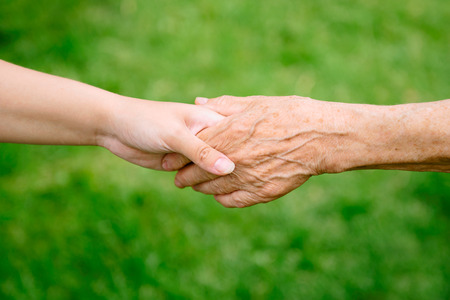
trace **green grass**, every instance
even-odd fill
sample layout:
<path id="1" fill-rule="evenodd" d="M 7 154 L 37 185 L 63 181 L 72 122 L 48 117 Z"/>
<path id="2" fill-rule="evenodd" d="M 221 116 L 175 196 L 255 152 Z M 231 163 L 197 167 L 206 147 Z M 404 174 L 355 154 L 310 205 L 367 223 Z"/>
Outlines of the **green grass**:
<path id="1" fill-rule="evenodd" d="M 302 187 L 277 201 L 241 210 L 224 209 L 211 197 L 173 187 L 173 174 L 148 170 L 128 164 L 101 149 L 2 144 L 0 148 L 0 299 L 399 299 L 450 299 L 450 178 L 448 174 L 375 171 L 361 171 L 313 178 Z M 450 96 L 450 35 L 447 29 L 450 16 L 450 6 L 443 0 L 371 1 L 245 1 L 239 0 L 217 1 L 146 1 L 142 0 L 98 1 L 3 0 L 0 4 L 0 58 L 38 70 L 76 79 L 117 93 L 149 99 L 192 103 L 195 96 L 242 95 L 301 95 L 323 100 L 385 104 L 392 104 L 444 99 Z"/>

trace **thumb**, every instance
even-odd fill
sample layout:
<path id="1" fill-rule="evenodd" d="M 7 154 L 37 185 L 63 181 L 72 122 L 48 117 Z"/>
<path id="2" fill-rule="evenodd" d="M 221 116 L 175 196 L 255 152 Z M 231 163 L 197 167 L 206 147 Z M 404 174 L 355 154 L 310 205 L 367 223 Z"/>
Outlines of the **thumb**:
<path id="1" fill-rule="evenodd" d="M 186 130 L 183 137 L 178 137 L 173 151 L 183 154 L 198 166 L 206 171 L 216 175 L 225 175 L 231 173 L 235 167 L 234 163 L 227 157 L 204 142 L 195 136 L 188 130 Z"/>
<path id="2" fill-rule="evenodd" d="M 251 99 L 248 97 L 223 96 L 222 96 L 210 99 L 202 97 L 197 97 L 195 101 L 196 105 L 201 105 L 214 111 L 220 114 L 225 116 L 229 116 L 233 114 L 241 112 L 251 103 Z"/>

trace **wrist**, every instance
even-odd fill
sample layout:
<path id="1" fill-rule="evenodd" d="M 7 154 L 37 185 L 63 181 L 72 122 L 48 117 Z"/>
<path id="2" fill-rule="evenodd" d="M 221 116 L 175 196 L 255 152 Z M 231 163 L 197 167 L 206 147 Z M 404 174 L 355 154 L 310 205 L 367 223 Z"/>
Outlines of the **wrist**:
<path id="1" fill-rule="evenodd" d="M 396 128 L 395 115 L 390 111 L 390 107 L 361 104 L 343 104 L 346 108 L 342 116 L 341 128 L 340 129 L 343 133 L 335 158 L 336 162 L 336 173 L 352 170 L 377 168 L 376 166 L 383 165 L 398 158 L 391 156 L 400 149 L 400 144 L 396 137 L 398 128 Z M 394 143 L 399 144 L 394 147 L 394 153 L 390 153 L 391 147 Z"/>
<path id="2" fill-rule="evenodd" d="M 322 137 L 317 140 L 315 147 L 319 151 L 318 156 L 322 157 L 317 164 L 316 174 L 329 173 L 339 173 L 355 169 L 380 162 L 378 154 L 384 151 L 385 143 L 385 138 L 380 131 L 380 125 L 384 124 L 384 112 L 378 106 L 362 104 L 353 104 L 334 102 L 325 102 L 319 101 L 322 105 L 317 108 L 323 117 L 319 118 L 319 123 L 322 123 L 318 131 Z"/>
<path id="3" fill-rule="evenodd" d="M 118 126 L 116 124 L 120 123 L 120 115 L 122 103 L 124 102 L 126 97 L 116 94 L 111 94 L 108 98 L 100 102 L 99 107 L 98 113 L 96 118 L 97 122 L 95 133 L 95 145 L 106 148 L 111 142 L 113 140 L 117 139 L 117 130 Z"/>

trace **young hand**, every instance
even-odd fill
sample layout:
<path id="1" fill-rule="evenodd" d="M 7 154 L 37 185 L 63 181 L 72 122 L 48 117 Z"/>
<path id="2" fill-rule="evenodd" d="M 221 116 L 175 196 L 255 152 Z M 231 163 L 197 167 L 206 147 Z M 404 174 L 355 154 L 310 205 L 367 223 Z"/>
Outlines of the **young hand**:
<path id="1" fill-rule="evenodd" d="M 116 155 L 132 163 L 145 167 L 160 170 L 169 168 L 162 165 L 162 159 L 166 153 L 178 153 L 182 154 L 201 168 L 213 174 L 220 175 L 231 173 L 235 165 L 224 155 L 211 147 L 196 136 L 203 129 L 213 126 L 225 117 L 204 107 L 178 103 L 150 101 L 123 97 L 112 105 L 110 121 L 107 125 L 103 135 L 99 140 L 101 145 Z"/>

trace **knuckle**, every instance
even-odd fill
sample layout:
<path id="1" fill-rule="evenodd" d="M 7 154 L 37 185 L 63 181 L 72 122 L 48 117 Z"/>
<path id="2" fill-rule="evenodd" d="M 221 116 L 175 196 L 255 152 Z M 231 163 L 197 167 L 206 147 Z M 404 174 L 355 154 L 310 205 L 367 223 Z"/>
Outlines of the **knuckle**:
<path id="1" fill-rule="evenodd" d="M 247 196 L 249 197 L 235 199 L 234 202 L 235 207 L 239 208 L 243 208 L 251 206 L 258 203 L 258 201 L 255 201 L 254 197 L 253 197 Z"/>
<path id="2" fill-rule="evenodd" d="M 178 126 L 174 126 L 174 128 L 172 128 L 168 134 L 168 137 L 173 140 L 178 140 L 180 136 L 182 136 L 186 133 L 186 129 L 182 127 L 177 125 Z"/>
<path id="3" fill-rule="evenodd" d="M 216 180 L 212 180 L 214 181 L 211 181 L 211 188 L 214 194 L 223 194 L 225 193 L 223 189 L 223 186 L 219 184 Z"/>
<path id="4" fill-rule="evenodd" d="M 257 197 L 257 203 L 267 203 L 284 195 L 286 192 L 282 190 L 281 186 L 280 186 L 276 184 L 265 184 L 265 185 L 261 187 L 258 191 L 254 192 Z"/>
<path id="5" fill-rule="evenodd" d="M 234 207 L 239 208 L 243 208 L 247 206 L 245 202 L 242 200 L 235 200 L 234 205 Z"/>
<path id="6" fill-rule="evenodd" d="M 198 150 L 198 154 L 197 156 L 199 160 L 199 162 L 205 162 L 210 154 L 212 149 L 206 145 L 201 147 Z"/>
<path id="7" fill-rule="evenodd" d="M 265 197 L 263 198 L 268 198 L 273 197 L 279 194 L 281 190 L 279 186 L 277 184 L 271 183 L 267 183 L 269 184 L 264 185 L 261 191 L 261 196 Z"/>
<path id="8" fill-rule="evenodd" d="M 236 121 L 229 123 L 229 129 L 233 136 L 247 136 L 251 128 L 250 124 L 247 124 L 252 121 L 246 120 L 240 122 Z"/>
<path id="9" fill-rule="evenodd" d="M 217 99 L 216 97 L 216 103 L 219 105 L 221 105 L 225 104 L 227 100 L 230 96 L 226 95 L 222 95 L 223 96 L 219 96 Z"/>
<path id="10" fill-rule="evenodd" d="M 186 132 L 186 129 L 179 126 L 174 126 L 167 134 L 162 140 L 161 142 L 167 149 L 172 151 L 177 152 L 176 149 L 180 148 L 180 141 L 182 140 L 179 138 L 185 136 Z"/>
<path id="11" fill-rule="evenodd" d="M 213 180 L 209 182 L 209 187 L 208 192 L 212 193 L 210 194 L 220 195 L 224 195 L 229 193 L 233 190 L 232 188 L 232 184 L 231 184 L 228 182 L 216 180 Z"/>

